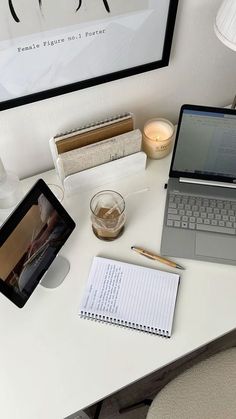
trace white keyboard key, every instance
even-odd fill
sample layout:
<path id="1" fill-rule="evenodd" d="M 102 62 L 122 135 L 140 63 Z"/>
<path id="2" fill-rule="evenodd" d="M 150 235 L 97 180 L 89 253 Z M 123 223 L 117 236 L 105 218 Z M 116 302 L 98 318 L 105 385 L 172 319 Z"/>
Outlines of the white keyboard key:
<path id="1" fill-rule="evenodd" d="M 180 221 L 181 217 L 178 215 L 172 214 L 168 214 L 168 219 L 171 220 L 176 220 Z"/>
<path id="2" fill-rule="evenodd" d="M 168 208 L 168 214 L 177 214 L 177 209 L 172 208 Z"/>
<path id="3" fill-rule="evenodd" d="M 180 227 L 180 221 L 174 221 L 174 227 Z"/>
<path id="4" fill-rule="evenodd" d="M 210 220 L 214 219 L 214 214 L 213 213 L 209 213 L 208 215 L 208 219 L 212 219 Z"/>

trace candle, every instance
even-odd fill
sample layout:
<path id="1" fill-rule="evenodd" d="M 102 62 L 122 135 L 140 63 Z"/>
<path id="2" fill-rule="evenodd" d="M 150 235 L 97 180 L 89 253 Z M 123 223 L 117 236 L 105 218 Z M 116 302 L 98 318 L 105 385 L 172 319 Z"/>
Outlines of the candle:
<path id="1" fill-rule="evenodd" d="M 174 128 L 173 124 L 169 121 L 165 119 L 161 118 L 155 118 L 146 122 L 144 126 L 143 139 L 143 149 L 148 157 L 155 159 L 159 159 L 166 156 L 171 150 L 172 141 L 174 133 Z"/>

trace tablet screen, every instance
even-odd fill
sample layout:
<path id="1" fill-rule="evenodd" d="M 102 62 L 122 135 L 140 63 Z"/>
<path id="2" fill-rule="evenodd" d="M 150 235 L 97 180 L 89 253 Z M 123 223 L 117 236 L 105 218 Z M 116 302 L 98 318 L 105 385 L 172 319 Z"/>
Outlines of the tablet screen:
<path id="1" fill-rule="evenodd" d="M 42 179 L 40 178 L 3 225 L 0 230 L 0 291 L 14 303 L 19 307 L 23 307 L 26 302 L 53 261 L 61 248 L 75 227 L 75 223 Z"/>

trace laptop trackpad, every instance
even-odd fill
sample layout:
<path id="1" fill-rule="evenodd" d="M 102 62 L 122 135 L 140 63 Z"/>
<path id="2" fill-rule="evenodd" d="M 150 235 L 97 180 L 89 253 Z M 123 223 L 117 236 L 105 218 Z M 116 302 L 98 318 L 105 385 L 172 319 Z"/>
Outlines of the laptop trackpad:
<path id="1" fill-rule="evenodd" d="M 208 256 L 209 257 L 214 257 L 222 259 L 235 260 L 236 258 L 236 251 L 235 247 L 236 241 L 236 236 L 228 236 L 226 237 L 220 234 L 212 234 L 197 232 L 196 235 L 196 255 Z"/>

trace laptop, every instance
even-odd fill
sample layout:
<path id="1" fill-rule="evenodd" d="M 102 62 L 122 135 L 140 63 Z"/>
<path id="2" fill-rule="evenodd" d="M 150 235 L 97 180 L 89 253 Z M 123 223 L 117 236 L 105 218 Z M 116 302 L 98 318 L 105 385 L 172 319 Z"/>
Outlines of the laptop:
<path id="1" fill-rule="evenodd" d="M 203 260 L 235 265 L 236 261 L 236 111 L 231 109 L 189 105 L 183 105 L 181 109 L 169 175 L 161 245 L 161 255 Z"/>

